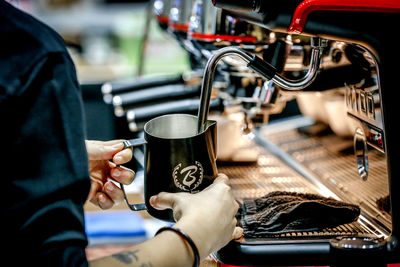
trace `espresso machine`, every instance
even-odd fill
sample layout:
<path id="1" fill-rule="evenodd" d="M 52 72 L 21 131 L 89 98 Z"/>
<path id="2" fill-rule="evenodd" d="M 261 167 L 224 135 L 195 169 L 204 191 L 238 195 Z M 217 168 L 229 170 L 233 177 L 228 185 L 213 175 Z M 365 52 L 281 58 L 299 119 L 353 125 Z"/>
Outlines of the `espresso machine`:
<path id="1" fill-rule="evenodd" d="M 196 75 L 153 79 L 148 87 L 125 90 L 117 84 L 108 84 L 106 90 L 115 111 L 132 132 L 138 132 L 143 121 L 170 111 L 198 114 L 200 131 L 209 114 L 222 114 L 243 113 L 241 132 L 252 143 L 252 150 L 258 151 L 257 161 L 244 164 L 235 162 L 220 164 L 217 169 L 229 176 L 234 195 L 239 202 L 244 199 L 260 197 L 270 192 L 281 191 L 317 194 L 358 205 L 362 211 L 356 222 L 316 231 L 295 232 L 234 240 L 213 255 L 219 266 L 382 266 L 400 263 L 400 257 L 398 240 L 400 223 L 400 190 L 397 152 L 400 146 L 396 133 L 396 65 L 400 58 L 394 45 L 398 42 L 398 34 L 387 30 L 397 26 L 400 18 L 400 2 L 393 0 L 370 1 L 348 0 L 295 0 L 273 1 L 251 0 L 216 0 L 172 1 L 155 1 L 156 17 L 161 27 L 179 41 L 191 56 Z M 153 89 L 159 101 L 157 105 L 135 104 L 142 91 Z M 274 120 L 272 116 L 286 112 L 289 103 L 295 102 L 301 113 Z M 175 95 L 166 93 L 166 86 L 174 85 Z M 176 108 L 166 108 L 171 95 Z M 183 20 L 177 15 L 186 14 L 190 9 L 190 16 L 185 15 Z"/>
<path id="2" fill-rule="evenodd" d="M 301 62 L 305 72 L 290 66 L 294 59 L 289 51 L 283 71 L 269 73 L 273 69 L 266 63 L 254 66 L 253 58 L 245 60 L 247 65 L 278 87 L 281 95 L 294 95 L 304 116 L 289 119 L 257 128 L 254 132 L 256 142 L 268 151 L 260 156 L 258 166 L 240 170 L 218 169 L 231 177 L 232 187 L 238 198 L 258 197 L 270 191 L 283 190 L 314 193 L 357 204 L 361 209 L 361 214 L 356 222 L 313 232 L 301 232 L 255 238 L 250 238 L 234 241 L 215 254 L 221 266 L 231 265 L 246 266 L 318 265 L 343 266 L 384 266 L 400 262 L 398 245 L 399 225 L 398 173 L 396 152 L 400 147 L 394 131 L 396 108 L 394 90 L 397 85 L 394 71 L 399 56 L 391 47 L 399 38 L 385 30 L 399 22 L 400 14 L 399 1 L 326 1 L 320 0 L 275 2 L 267 1 L 225 1 L 213 0 L 214 5 L 225 10 L 232 16 L 274 31 L 290 35 L 293 43 L 303 47 L 303 58 L 311 58 Z M 313 57 L 319 49 L 321 62 L 312 61 Z M 307 45 L 311 45 L 311 56 L 306 57 Z M 315 77 L 304 83 L 315 68 Z M 329 132 L 321 125 L 329 125 Z"/>

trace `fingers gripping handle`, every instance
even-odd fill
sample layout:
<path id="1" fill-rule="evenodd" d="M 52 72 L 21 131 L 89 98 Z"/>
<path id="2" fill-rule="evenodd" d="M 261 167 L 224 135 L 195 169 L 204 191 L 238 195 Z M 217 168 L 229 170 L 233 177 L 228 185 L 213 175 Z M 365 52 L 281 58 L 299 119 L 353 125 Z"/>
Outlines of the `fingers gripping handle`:
<path id="1" fill-rule="evenodd" d="M 135 139 L 126 140 L 123 142 L 124 146 L 123 150 L 127 148 L 140 146 L 148 143 L 147 142 L 144 138 L 139 138 Z"/>
<path id="2" fill-rule="evenodd" d="M 144 203 L 134 204 L 130 204 L 125 191 L 124 187 L 122 183 L 120 183 L 120 186 L 122 190 L 124 197 L 126 203 L 131 210 L 136 211 L 145 210 L 147 209 Z M 135 139 L 126 140 L 122 143 L 124 144 L 124 148 L 123 149 L 136 147 L 141 146 L 147 144 L 147 141 L 143 138 L 139 138 Z"/>

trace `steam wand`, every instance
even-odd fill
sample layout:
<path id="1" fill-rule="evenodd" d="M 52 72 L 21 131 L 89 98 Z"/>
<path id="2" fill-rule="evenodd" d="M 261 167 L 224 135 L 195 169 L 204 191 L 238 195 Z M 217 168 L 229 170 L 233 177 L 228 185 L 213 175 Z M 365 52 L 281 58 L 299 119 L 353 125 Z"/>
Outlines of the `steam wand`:
<path id="1" fill-rule="evenodd" d="M 326 41 L 317 37 L 311 38 L 312 53 L 310 61 L 310 67 L 307 73 L 303 78 L 296 80 L 290 80 L 279 75 L 274 66 L 254 55 L 250 55 L 243 50 L 237 47 L 226 47 L 218 50 L 216 54 L 209 58 L 204 71 L 198 116 L 198 126 L 197 128 L 198 134 L 204 130 L 205 123 L 207 120 L 210 102 L 212 87 L 214 79 L 216 68 L 221 59 L 227 56 L 237 56 L 246 62 L 248 67 L 268 80 L 272 80 L 275 84 L 281 87 L 282 89 L 290 91 L 298 91 L 303 89 L 310 85 L 314 80 L 320 65 L 322 51 L 325 46 L 326 48 Z"/>

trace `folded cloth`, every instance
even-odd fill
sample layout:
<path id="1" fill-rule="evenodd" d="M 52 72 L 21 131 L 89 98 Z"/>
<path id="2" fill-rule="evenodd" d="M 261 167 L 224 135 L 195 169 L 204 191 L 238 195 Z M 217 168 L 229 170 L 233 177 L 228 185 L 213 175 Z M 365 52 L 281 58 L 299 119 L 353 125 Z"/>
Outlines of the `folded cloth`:
<path id="1" fill-rule="evenodd" d="M 307 194 L 275 191 L 256 199 L 245 199 L 239 211 L 238 216 L 239 224 L 244 228 L 244 237 L 261 237 L 292 232 L 317 231 L 326 228 L 332 228 L 342 224 L 350 223 L 356 220 L 360 213 L 360 208 L 356 205 L 343 202 L 313 194 Z"/>

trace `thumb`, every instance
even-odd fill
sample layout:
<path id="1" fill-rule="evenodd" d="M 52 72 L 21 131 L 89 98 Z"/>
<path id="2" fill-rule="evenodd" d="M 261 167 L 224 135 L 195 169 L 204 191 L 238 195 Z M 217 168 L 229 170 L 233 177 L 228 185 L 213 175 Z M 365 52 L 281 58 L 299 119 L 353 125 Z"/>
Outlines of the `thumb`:
<path id="1" fill-rule="evenodd" d="M 235 227 L 235 228 L 232 235 L 232 239 L 235 240 L 236 240 L 242 237 L 244 233 L 244 229 L 240 227 Z"/>
<path id="2" fill-rule="evenodd" d="M 120 140 L 116 140 L 112 142 L 92 141 L 86 141 L 86 147 L 89 159 L 90 160 L 105 160 L 112 159 L 113 155 L 122 150 L 124 145 L 122 141 Z"/>
<path id="3" fill-rule="evenodd" d="M 177 200 L 176 193 L 170 193 L 162 192 L 157 195 L 151 197 L 149 201 L 152 207 L 159 210 L 169 209 L 173 209 L 175 207 Z"/>
<path id="4" fill-rule="evenodd" d="M 224 183 L 228 184 L 229 183 L 229 179 L 228 176 L 223 173 L 219 173 L 217 177 L 214 181 L 213 183 L 215 184 L 220 183 Z"/>

